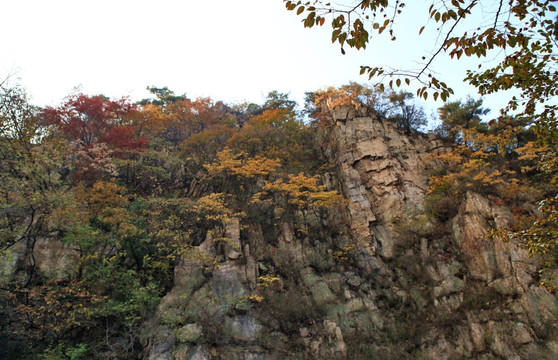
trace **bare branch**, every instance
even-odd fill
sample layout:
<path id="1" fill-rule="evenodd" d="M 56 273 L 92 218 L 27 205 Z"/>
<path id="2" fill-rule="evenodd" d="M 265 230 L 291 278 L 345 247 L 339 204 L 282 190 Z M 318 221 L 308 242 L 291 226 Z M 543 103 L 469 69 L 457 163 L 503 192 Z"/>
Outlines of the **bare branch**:
<path id="1" fill-rule="evenodd" d="M 493 24 L 494 29 L 496 29 L 498 20 L 499 18 L 500 13 L 502 8 L 503 2 L 504 1 L 500 0 L 499 3 L 499 7 L 496 14 L 494 21 L 494 26 Z"/>
<path id="2" fill-rule="evenodd" d="M 417 77 L 420 77 L 429 67 L 433 61 L 439 54 L 444 48 L 453 31 L 460 21 L 465 17 L 467 13 L 478 1 L 472 1 L 467 7 L 464 11 L 459 12 L 459 16 L 458 18 L 453 25 L 446 35 L 446 37 L 441 45 L 434 55 L 430 58 L 428 62 L 418 74 Z"/>

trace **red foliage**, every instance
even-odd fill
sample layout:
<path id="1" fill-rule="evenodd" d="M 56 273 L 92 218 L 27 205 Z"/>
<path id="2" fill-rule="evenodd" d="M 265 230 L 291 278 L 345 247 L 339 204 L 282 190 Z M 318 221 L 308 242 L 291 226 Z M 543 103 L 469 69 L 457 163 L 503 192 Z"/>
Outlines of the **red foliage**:
<path id="1" fill-rule="evenodd" d="M 148 140 L 144 138 L 136 139 L 135 129 L 127 123 L 130 117 L 136 110 L 135 105 L 131 104 L 127 98 L 116 100 L 111 100 L 101 96 L 90 96 L 82 94 L 78 94 L 69 97 L 64 104 L 57 108 L 48 107 L 42 112 L 42 117 L 47 125 L 53 125 L 60 129 L 69 139 L 79 141 L 87 147 L 102 141 L 113 148 L 123 150 L 144 148 Z"/>
<path id="2" fill-rule="evenodd" d="M 126 126 L 116 127 L 112 127 L 105 133 L 100 136 L 99 140 L 118 149 L 129 150 L 140 149 L 144 149 L 148 142 L 147 138 L 136 138 L 136 131 L 134 127 L 128 125 Z"/>

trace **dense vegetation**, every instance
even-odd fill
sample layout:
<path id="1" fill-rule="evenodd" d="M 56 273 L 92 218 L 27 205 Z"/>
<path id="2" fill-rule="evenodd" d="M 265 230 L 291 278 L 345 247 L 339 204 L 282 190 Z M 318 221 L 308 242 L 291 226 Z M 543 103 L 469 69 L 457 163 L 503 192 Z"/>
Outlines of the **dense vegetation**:
<path id="1" fill-rule="evenodd" d="M 328 209 L 343 205 L 339 194 L 322 186 L 320 176 L 330 170 L 324 154 L 330 140 L 319 135 L 330 125 L 323 111 L 324 101 L 338 105 L 356 104 L 372 107 L 380 118 L 390 119 L 411 136 L 427 122 L 424 112 L 408 93 L 392 93 L 356 84 L 308 94 L 307 122 L 287 95 L 271 91 L 264 104 L 229 105 L 206 98 L 193 100 L 164 88 L 150 88 L 153 97 L 134 104 L 128 100 L 76 94 L 70 96 L 58 107 L 39 108 L 30 104 L 23 89 L 3 84 L 0 96 L 0 248 L 4 256 L 18 253 L 11 270 L 5 270 L 0 288 L 0 357 L 40 359 L 79 358 L 130 358 L 142 352 L 142 327 L 162 297 L 173 287 L 173 267 L 183 258 L 196 259 L 206 271 L 216 266 L 216 260 L 196 247 L 209 238 L 213 247 L 227 246 L 226 224 L 239 220 L 243 225 L 260 224 L 273 235 L 280 223 L 291 222 L 299 232 L 308 234 L 310 224 L 327 218 Z M 555 253 L 555 211 L 542 216 L 526 206 L 530 201 L 547 198 L 555 191 L 556 167 L 542 160 L 555 158 L 555 144 L 538 145 L 529 124 L 510 118 L 505 121 L 481 122 L 482 102 L 470 100 L 445 104 L 440 110 L 442 126 L 435 131 L 448 142 L 456 145 L 440 159 L 446 165 L 432 175 L 428 211 L 440 221 L 448 220 L 456 210 L 458 200 L 468 189 L 479 191 L 511 206 L 517 216 L 515 231 L 540 244 L 539 233 L 550 234 L 547 253 Z M 47 270 L 33 254 L 38 246 L 63 246 L 69 267 L 52 262 Z M 339 249 L 339 258 L 346 258 L 351 249 Z M 543 205 L 555 209 L 556 204 L 548 201 Z M 256 295 L 249 300 L 257 302 L 262 300 Z M 277 241 L 271 235 L 265 241 Z"/>
<path id="2" fill-rule="evenodd" d="M 142 321 L 172 285 L 174 264 L 183 256 L 199 257 L 208 268 L 214 265 L 214 259 L 205 257 L 194 248 L 210 235 L 215 247 L 227 242 L 223 226 L 234 217 L 247 222 L 263 221 L 266 217 L 288 217 L 301 208 L 330 206 L 338 197 L 337 193 L 325 191 L 314 176 L 319 165 L 319 156 L 311 147 L 311 126 L 304 124 L 294 110 L 295 104 L 283 94 L 271 92 L 264 105 L 245 104 L 232 107 L 206 98 L 191 100 L 163 88 L 150 88 L 154 97 L 133 105 L 128 99 L 111 100 L 103 96 L 71 95 L 58 107 L 40 109 L 29 104 L 22 88 L 3 86 L 1 95 L 0 172 L 0 247 L 5 255 L 14 248 L 23 247 L 23 255 L 17 259 L 13 281 L 1 285 L 2 331 L 1 357 L 77 358 L 86 353 L 90 356 L 127 358 L 142 349 L 138 341 Z M 52 240 L 64 243 L 73 263 L 67 273 L 41 269 L 33 253 L 35 247 Z M 278 206 L 268 205 L 274 196 Z"/>
<path id="3" fill-rule="evenodd" d="M 329 210 L 344 203 L 338 193 L 325 188 L 322 175 L 331 170 L 325 155 L 333 140 L 322 135 L 330 124 L 322 106 L 370 106 L 381 119 L 389 119 L 411 137 L 426 125 L 426 114 L 411 94 L 355 84 L 309 93 L 305 112 L 300 112 L 286 94 L 270 92 L 264 104 L 227 104 L 207 98 L 191 99 L 165 88 L 150 87 L 152 97 L 139 102 L 73 93 L 55 108 L 40 108 L 30 104 L 24 90 L 5 81 L 0 86 L 0 253 L 4 262 L 0 282 L 0 359 L 132 358 L 143 352 L 142 330 L 162 297 L 173 287 L 174 266 L 184 258 L 195 259 L 205 271 L 211 271 L 218 261 L 196 247 L 208 239 L 211 247 L 228 247 L 227 224 L 238 220 L 242 225 L 260 224 L 267 232 L 266 241 L 273 242 L 281 223 L 292 223 L 298 233 L 310 238 L 327 219 Z M 491 51 L 508 50 L 501 63 L 491 68 L 469 72 L 467 80 L 483 94 L 517 88 L 523 97 L 513 97 L 497 119 L 482 119 L 487 113 L 481 101 L 472 98 L 444 103 L 439 110 L 441 125 L 432 131 L 449 146 L 447 152 L 430 158 L 437 165 L 431 173 L 425 210 L 431 223 L 447 224 L 455 215 L 468 190 L 484 194 L 493 204 L 509 206 L 515 218 L 511 229 L 495 229 L 491 235 L 495 242 L 518 237 L 532 255 L 542 255 L 545 261 L 540 283 L 553 291 L 558 247 L 558 179 L 555 62 L 556 23 L 547 15 L 556 10 L 550 1 L 499 1 L 487 26 L 467 35 L 454 33 L 457 24 L 466 21 L 480 1 L 451 0 L 429 8 L 428 18 L 441 26 L 445 39 L 417 73 L 364 66 L 363 74 L 392 76 L 391 88 L 417 81 L 419 97 L 435 96 L 447 101 L 452 89 L 430 73 L 432 60 L 441 54 L 457 59 L 463 56 L 485 58 Z M 339 9 L 315 0 L 307 3 L 286 1 L 287 8 L 305 16 L 304 26 L 324 25 L 326 17 L 332 16 L 332 40 L 343 46 L 365 48 L 370 38 L 365 23 L 370 21 L 373 30 L 395 38 L 393 30 L 404 3 L 381 0 L 359 2 L 356 6 Z M 287 319 L 305 320 L 320 312 L 304 299 L 277 295 L 273 290 L 277 278 L 271 275 L 260 279 L 261 294 L 253 294 L 249 301 L 262 302 L 261 293 L 276 300 L 263 305 L 274 317 L 290 308 Z M 349 260 L 354 247 L 338 248 L 329 259 L 315 259 L 317 268 L 333 259 Z M 64 254 L 64 260 L 35 258 L 39 248 Z M 280 302 L 295 298 L 293 302 L 277 306 Z M 289 328 L 287 320 L 280 325 Z"/>

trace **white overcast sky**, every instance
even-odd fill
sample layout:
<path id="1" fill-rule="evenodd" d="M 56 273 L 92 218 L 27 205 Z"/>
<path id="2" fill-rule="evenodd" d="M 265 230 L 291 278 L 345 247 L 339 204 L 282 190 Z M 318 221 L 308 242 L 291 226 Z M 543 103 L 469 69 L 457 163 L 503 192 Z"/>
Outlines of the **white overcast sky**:
<path id="1" fill-rule="evenodd" d="M 418 37 L 419 23 L 427 18 L 425 2 L 416 9 L 407 8 L 405 21 L 415 26 L 396 33 L 398 42 L 383 41 L 372 44 L 365 52 L 349 51 L 343 57 L 338 45 L 332 45 L 329 26 L 319 29 L 304 29 L 299 16 L 286 11 L 282 0 L 56 0 L 0 0 L 0 41 L 1 47 L 0 76 L 15 72 L 35 104 L 56 106 L 77 87 L 86 94 L 104 94 L 111 97 L 130 96 L 134 101 L 148 96 L 146 86 L 166 86 L 180 94 L 185 93 L 191 98 L 206 96 L 227 102 L 247 101 L 261 103 L 268 91 L 290 92 L 293 98 L 301 103 L 305 92 L 331 85 L 341 85 L 351 81 L 366 82 L 366 78 L 359 75 L 359 65 L 392 65 L 419 66 L 413 63 L 434 48 L 435 28 L 432 38 Z M 473 90 L 460 85 L 465 71 L 456 63 L 441 62 L 437 69 L 451 81 L 457 91 L 456 99 L 464 97 Z"/>

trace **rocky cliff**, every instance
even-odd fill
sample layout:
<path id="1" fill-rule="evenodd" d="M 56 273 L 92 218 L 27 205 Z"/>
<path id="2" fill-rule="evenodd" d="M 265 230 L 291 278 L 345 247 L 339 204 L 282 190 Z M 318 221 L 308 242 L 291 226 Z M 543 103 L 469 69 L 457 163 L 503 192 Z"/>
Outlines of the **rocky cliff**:
<path id="1" fill-rule="evenodd" d="M 364 108 L 342 106 L 329 111 L 328 124 L 320 135 L 326 145 L 323 149 L 331 164 L 322 179 L 329 189 L 339 191 L 347 201 L 328 212 L 305 212 L 289 221 L 278 223 L 268 218 L 256 224 L 235 220 L 228 223 L 226 231 L 227 242 L 216 247 L 210 233 L 192 256 L 185 256 L 174 271 L 174 286 L 163 298 L 151 320 L 144 325 L 142 358 L 153 360 L 176 359 L 482 359 L 558 359 L 558 298 L 537 285 L 538 263 L 516 244 L 487 239 L 486 234 L 494 226 L 507 226 L 514 220 L 510 210 L 473 191 L 441 205 L 442 215 L 435 219 L 428 215 L 426 198 L 428 171 L 440 166 L 428 156 L 448 150 L 432 136 L 417 134 L 408 135 Z M 35 267 L 45 272 L 60 274 L 70 271 L 77 255 L 65 245 L 53 240 L 33 246 L 34 256 L 23 255 L 25 246 L 15 247 L 5 256 L 1 265 L 2 279 L 18 275 L 10 273 L 22 259 L 33 259 Z M 216 263 L 208 264 L 206 259 L 216 259 Z"/>
<path id="2" fill-rule="evenodd" d="M 537 264 L 516 244 L 487 239 L 484 235 L 494 226 L 505 226 L 514 220 L 509 210 L 474 192 L 469 192 L 447 212 L 447 220 L 435 223 L 424 214 L 428 168 L 438 166 L 426 159 L 429 154 L 445 151 L 443 145 L 432 137 L 416 134 L 408 136 L 387 121 L 382 121 L 366 109 L 340 107 L 330 112 L 330 126 L 325 134 L 331 141 L 327 151 L 333 170 L 324 176 L 325 184 L 345 195 L 347 202 L 305 231 L 290 223 L 281 224 L 278 232 L 270 233 L 260 225 L 231 223 L 227 233 L 236 243 L 218 253 L 206 243 L 199 248 L 219 258 L 219 266 L 211 271 L 204 270 L 200 263 L 186 260 L 175 270 L 175 286 L 163 300 L 146 336 L 146 359 L 281 359 L 285 358 L 348 359 L 447 359 L 464 358 L 487 359 L 553 359 L 558 357 L 558 299 L 536 284 Z"/>

